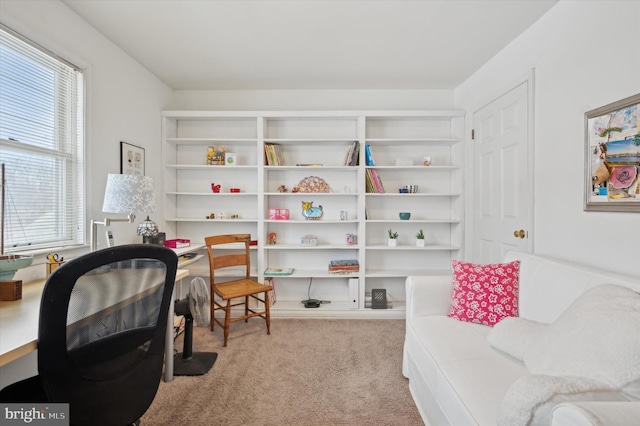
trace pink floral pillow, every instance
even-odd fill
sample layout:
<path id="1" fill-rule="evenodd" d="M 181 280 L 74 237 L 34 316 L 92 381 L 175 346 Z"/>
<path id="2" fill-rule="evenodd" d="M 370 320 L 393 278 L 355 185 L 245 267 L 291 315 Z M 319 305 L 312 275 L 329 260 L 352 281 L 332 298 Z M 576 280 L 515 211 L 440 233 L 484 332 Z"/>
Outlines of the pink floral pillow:
<path id="1" fill-rule="evenodd" d="M 453 291 L 452 306 L 448 316 L 461 321 L 469 322 L 493 326 L 506 317 L 513 317 L 518 316 L 518 289 L 520 260 L 504 264 L 489 264 L 481 265 L 453 260 L 452 264 L 453 268 Z"/>

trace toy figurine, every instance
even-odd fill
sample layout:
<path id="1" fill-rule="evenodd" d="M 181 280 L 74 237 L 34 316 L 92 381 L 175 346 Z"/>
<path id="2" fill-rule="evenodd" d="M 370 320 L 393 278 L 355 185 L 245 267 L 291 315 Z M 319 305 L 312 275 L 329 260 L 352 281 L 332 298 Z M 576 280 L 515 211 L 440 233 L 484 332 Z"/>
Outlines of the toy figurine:
<path id="1" fill-rule="evenodd" d="M 316 220 L 320 219 L 323 214 L 323 210 L 322 206 L 313 207 L 313 202 L 302 201 L 302 214 L 306 220 Z"/>

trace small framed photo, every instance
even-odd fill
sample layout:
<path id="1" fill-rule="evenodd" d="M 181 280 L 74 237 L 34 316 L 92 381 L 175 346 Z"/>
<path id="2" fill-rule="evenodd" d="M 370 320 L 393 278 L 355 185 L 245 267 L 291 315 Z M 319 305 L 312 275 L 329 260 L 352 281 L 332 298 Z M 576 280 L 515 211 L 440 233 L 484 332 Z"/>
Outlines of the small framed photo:
<path id="1" fill-rule="evenodd" d="M 145 149 L 122 141 L 120 143 L 120 159 L 121 163 L 120 172 L 122 174 L 127 174 L 145 176 Z"/>
<path id="2" fill-rule="evenodd" d="M 237 164 L 237 154 L 232 152 L 226 152 L 225 157 L 225 165 L 228 166 L 236 166 Z"/>

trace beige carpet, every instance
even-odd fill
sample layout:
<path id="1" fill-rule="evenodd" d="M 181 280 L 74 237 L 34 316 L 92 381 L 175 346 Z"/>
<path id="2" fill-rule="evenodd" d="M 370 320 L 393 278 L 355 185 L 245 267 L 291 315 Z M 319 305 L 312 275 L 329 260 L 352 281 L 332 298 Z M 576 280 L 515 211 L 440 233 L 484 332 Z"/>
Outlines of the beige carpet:
<path id="1" fill-rule="evenodd" d="M 424 425 L 408 390 L 408 382 L 401 372 L 405 320 L 380 320 L 272 319 L 271 336 L 266 335 L 264 320 L 254 319 L 247 322 L 232 323 L 227 349 L 222 347 L 222 331 L 217 328 L 213 335 L 208 329 L 196 327 L 194 333 L 194 351 L 207 351 L 218 352 L 219 356 L 212 370 L 204 376 L 192 377 L 181 376 L 168 383 L 162 382 L 155 400 L 141 421 L 143 426 L 160 425 L 306 425 Z M 182 349 L 182 339 L 178 338 L 176 348 Z"/>

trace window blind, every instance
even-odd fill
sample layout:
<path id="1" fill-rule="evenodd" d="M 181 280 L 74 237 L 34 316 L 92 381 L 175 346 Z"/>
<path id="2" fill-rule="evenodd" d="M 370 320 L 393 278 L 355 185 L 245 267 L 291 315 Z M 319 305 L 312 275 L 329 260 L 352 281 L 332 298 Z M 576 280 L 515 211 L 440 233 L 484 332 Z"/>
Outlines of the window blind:
<path id="1" fill-rule="evenodd" d="M 4 245 L 6 253 L 80 244 L 84 243 L 84 84 L 83 71 L 0 24 L 0 163 L 5 164 L 5 220 Z"/>

